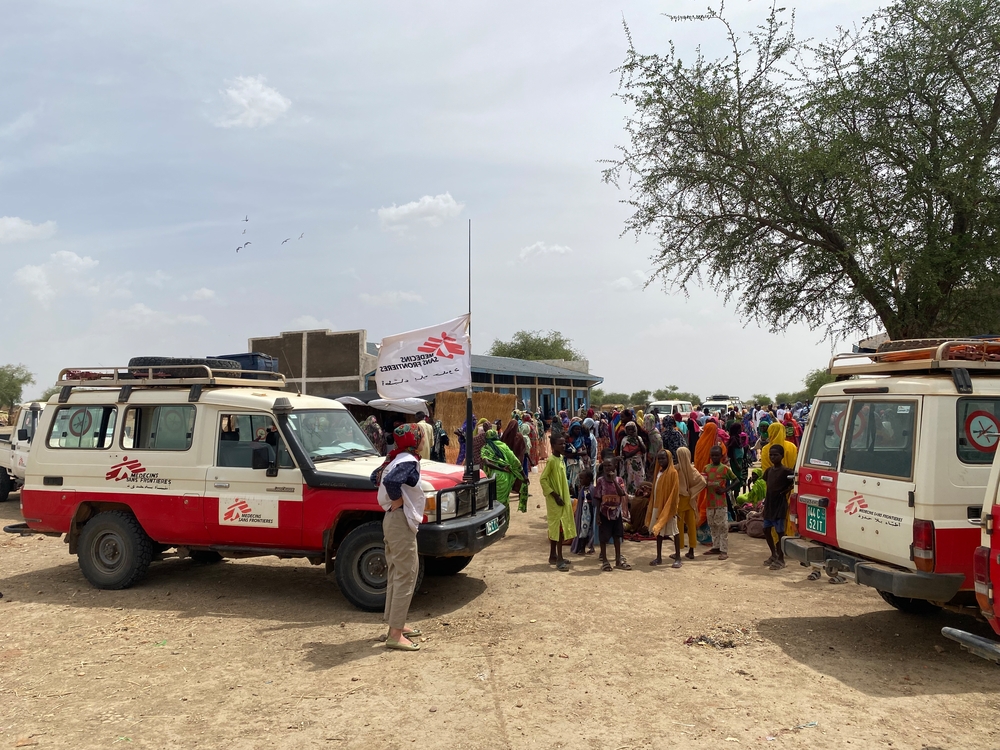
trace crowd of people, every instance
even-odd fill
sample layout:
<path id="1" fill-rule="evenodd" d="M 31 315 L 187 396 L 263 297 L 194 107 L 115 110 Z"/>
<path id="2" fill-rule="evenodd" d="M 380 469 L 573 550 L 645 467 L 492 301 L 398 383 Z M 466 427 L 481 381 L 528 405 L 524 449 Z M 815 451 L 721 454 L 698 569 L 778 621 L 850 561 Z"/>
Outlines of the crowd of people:
<path id="1" fill-rule="evenodd" d="M 563 557 L 563 544 L 569 540 L 571 554 L 594 555 L 599 545 L 602 570 L 631 569 L 621 552 L 622 539 L 657 539 L 657 557 L 649 564 L 662 565 L 662 540 L 673 541 L 672 567 L 681 567 L 683 541 L 687 540 L 686 558 L 693 559 L 699 541 L 711 546 L 704 554 L 727 560 L 729 527 L 757 519 L 771 552 L 765 563 L 773 570 L 785 566 L 779 538 L 786 533 L 788 508 L 787 499 L 807 406 L 799 404 L 792 408 L 755 407 L 715 414 L 706 409 L 685 414 L 625 409 L 600 412 L 582 410 L 575 417 L 562 410 L 546 424 L 540 415 L 515 410 L 505 427 L 479 419 L 472 445 L 473 461 L 497 480 L 498 496 L 505 503 L 508 491 L 519 494 L 519 510 L 525 511 L 531 468 L 548 458 L 539 480 L 546 501 L 550 544 L 550 562 L 560 570 L 568 570 L 570 562 Z M 459 462 L 465 462 L 464 427 L 456 432 L 461 442 Z M 614 545 L 613 563 L 606 550 L 609 543 Z"/>

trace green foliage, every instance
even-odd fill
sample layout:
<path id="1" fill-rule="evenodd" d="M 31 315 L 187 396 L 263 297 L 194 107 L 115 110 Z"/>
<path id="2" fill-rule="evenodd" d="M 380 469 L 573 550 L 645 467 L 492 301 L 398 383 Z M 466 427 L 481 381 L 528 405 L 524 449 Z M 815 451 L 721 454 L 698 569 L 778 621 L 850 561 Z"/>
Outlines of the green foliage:
<path id="1" fill-rule="evenodd" d="M 701 402 L 700 397 L 696 394 L 679 391 L 677 385 L 670 385 L 665 388 L 658 389 L 652 392 L 652 400 L 662 401 L 663 400 L 673 400 L 688 401 L 695 405 Z"/>
<path id="2" fill-rule="evenodd" d="M 804 380 L 806 399 L 811 401 L 816 395 L 819 389 L 824 385 L 834 382 L 835 378 L 826 368 L 811 370 L 806 376 Z"/>
<path id="3" fill-rule="evenodd" d="M 34 376 L 23 364 L 14 365 L 9 364 L 0 366 L 0 409 L 5 409 L 9 412 L 16 405 L 22 401 L 23 390 L 25 386 L 34 382 Z"/>
<path id="4" fill-rule="evenodd" d="M 510 341 L 495 340 L 488 351 L 488 355 L 529 360 L 545 360 L 549 359 L 578 360 L 585 359 L 584 355 L 572 347 L 572 342 L 557 331 L 551 330 L 546 333 L 539 331 L 530 331 L 523 330 L 515 332 Z"/>
<path id="5" fill-rule="evenodd" d="M 644 405 L 649 402 L 651 393 L 649 390 L 641 390 L 634 393 L 629 396 L 627 403 L 631 405 Z"/>
<path id="6" fill-rule="evenodd" d="M 590 402 L 593 406 L 595 404 L 599 406 L 604 403 L 607 403 L 605 390 L 599 387 L 595 387 L 590 390 Z"/>
<path id="7" fill-rule="evenodd" d="M 630 398 L 629 394 L 617 392 L 602 392 L 603 399 L 599 401 L 596 398 L 592 397 L 591 402 L 596 405 L 599 406 L 603 404 L 622 404 L 628 406 L 630 403 Z"/>
<path id="8" fill-rule="evenodd" d="M 781 392 L 776 394 L 774 404 L 776 407 L 783 403 L 787 406 L 791 406 L 797 401 L 804 401 L 808 398 L 805 391 L 793 392 L 795 393 Z"/>
<path id="9" fill-rule="evenodd" d="M 32 400 L 42 403 L 46 403 L 54 395 L 58 394 L 62 388 L 58 386 L 53 386 L 47 389 L 39 396 Z"/>
<path id="10" fill-rule="evenodd" d="M 765 394 L 753 394 L 747 403 L 751 404 L 756 403 L 761 406 L 765 406 L 774 402 L 771 397 Z"/>
<path id="11" fill-rule="evenodd" d="M 964 335 L 1000 329 L 1000 262 L 995 243 L 1000 230 L 1000 92 L 1000 18 L 996 0 L 898 0 L 861 23 L 846 23 L 827 41 L 809 42 L 795 38 L 792 16 L 774 5 L 759 27 L 740 37 L 719 9 L 697 16 L 670 16 L 673 21 L 718 24 L 728 39 L 729 54 L 713 61 L 698 53 L 693 62 L 680 61 L 672 45 L 664 55 L 638 52 L 626 27 L 629 45 L 622 68 L 619 96 L 632 111 L 626 126 L 626 144 L 604 172 L 606 182 L 629 185 L 633 212 L 625 228 L 657 238 L 653 277 L 679 285 L 707 279 L 745 315 L 777 331 L 798 320 L 831 334 L 856 334 L 878 321 L 893 339 Z"/>

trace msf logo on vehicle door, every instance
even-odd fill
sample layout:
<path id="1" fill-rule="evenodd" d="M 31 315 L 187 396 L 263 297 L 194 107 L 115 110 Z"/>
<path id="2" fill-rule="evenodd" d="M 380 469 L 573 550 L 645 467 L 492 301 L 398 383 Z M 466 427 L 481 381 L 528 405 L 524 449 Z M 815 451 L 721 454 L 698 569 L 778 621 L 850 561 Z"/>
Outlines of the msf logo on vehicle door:
<path id="1" fill-rule="evenodd" d="M 278 518 L 278 502 L 276 498 L 257 498 L 252 497 L 241 497 L 219 498 L 219 524 L 231 526 L 267 527 L 274 528 L 279 527 Z"/>

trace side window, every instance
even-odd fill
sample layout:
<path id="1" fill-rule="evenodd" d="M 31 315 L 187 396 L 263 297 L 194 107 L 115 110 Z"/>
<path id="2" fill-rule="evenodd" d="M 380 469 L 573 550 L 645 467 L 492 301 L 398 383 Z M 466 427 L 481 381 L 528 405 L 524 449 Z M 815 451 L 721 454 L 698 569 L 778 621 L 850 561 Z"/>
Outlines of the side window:
<path id="1" fill-rule="evenodd" d="M 1000 439 L 1000 399 L 964 398 L 958 401 L 957 408 L 956 441 L 958 458 L 964 463 L 973 464 L 992 464 Z"/>
<path id="2" fill-rule="evenodd" d="M 115 406 L 89 405 L 59 407 L 53 420 L 47 443 L 48 447 L 60 449 L 106 449 L 112 447 L 117 415 L 117 410 Z"/>
<path id="3" fill-rule="evenodd" d="M 277 455 L 278 468 L 294 468 L 294 464 L 283 440 L 271 416 L 263 414 L 222 414 L 220 418 L 217 466 L 224 467 L 252 468 L 251 454 L 255 445 L 267 445 L 269 454 L 269 460 L 274 461 Z"/>
<path id="4" fill-rule="evenodd" d="M 841 446 L 848 401 L 823 401 L 816 410 L 808 446 L 804 456 L 803 465 L 822 467 L 836 470 Z"/>
<path id="5" fill-rule="evenodd" d="M 855 400 L 850 416 L 851 432 L 850 441 L 844 452 L 842 469 L 851 472 L 908 479 L 912 476 L 914 434 L 917 406 L 916 401 L 891 401 L 883 402 Z"/>
<path id="6" fill-rule="evenodd" d="M 125 413 L 121 442 L 122 448 L 128 450 L 148 450 L 181 451 L 191 448 L 196 407 L 192 405 L 153 406 L 130 406 Z"/>

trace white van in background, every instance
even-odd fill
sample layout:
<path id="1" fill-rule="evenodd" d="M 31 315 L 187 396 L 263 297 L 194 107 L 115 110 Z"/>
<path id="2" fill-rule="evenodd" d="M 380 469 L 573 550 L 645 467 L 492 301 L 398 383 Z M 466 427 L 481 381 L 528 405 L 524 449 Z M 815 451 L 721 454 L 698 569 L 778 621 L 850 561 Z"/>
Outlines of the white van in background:
<path id="1" fill-rule="evenodd" d="M 647 414 L 652 412 L 654 408 L 657 409 L 661 419 L 666 416 L 669 416 L 676 412 L 686 416 L 693 411 L 693 405 L 690 401 L 670 400 L 661 400 L 649 403 L 646 410 Z"/>

